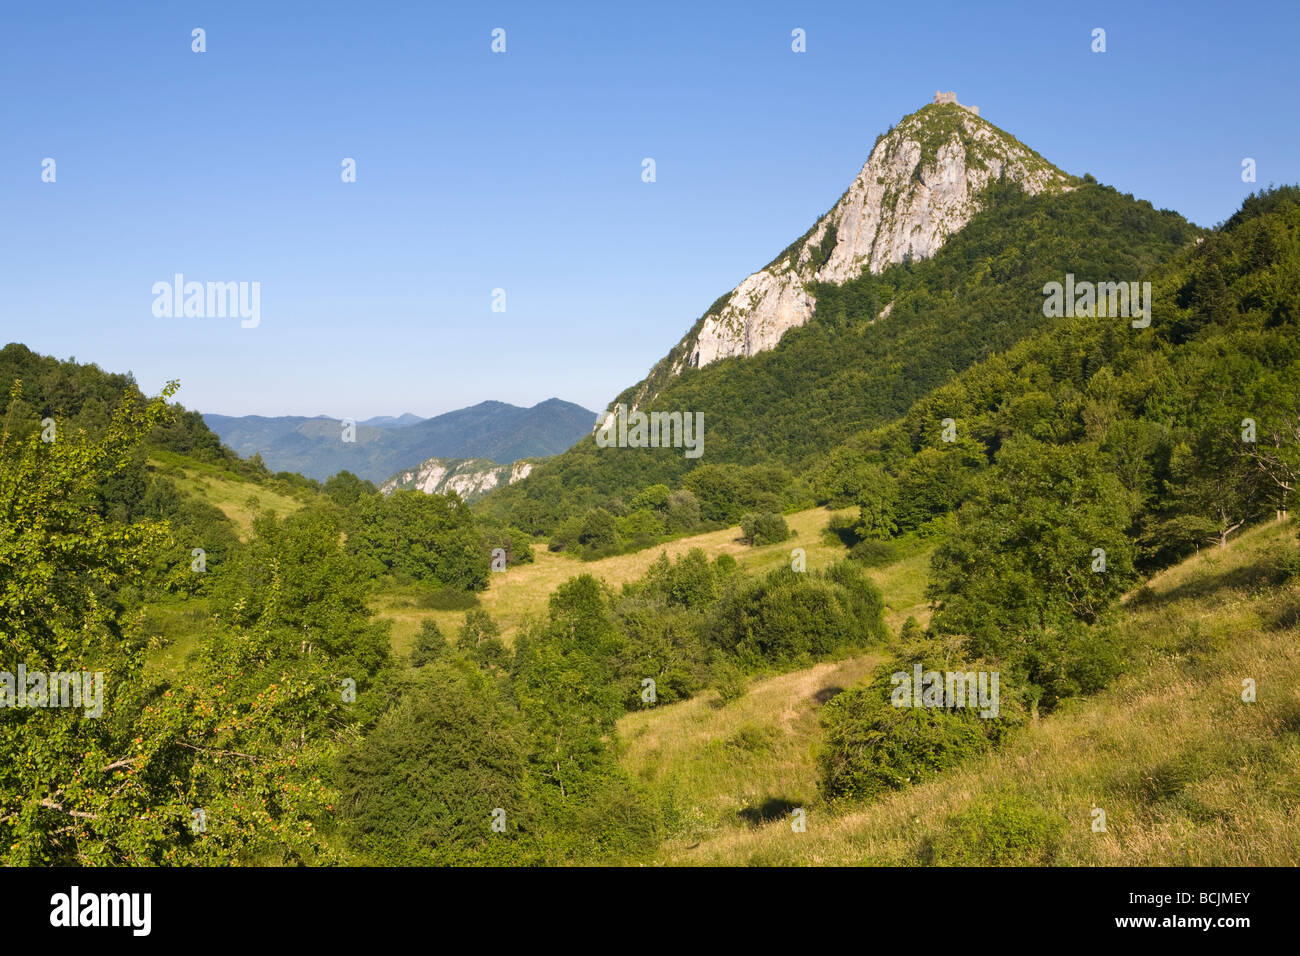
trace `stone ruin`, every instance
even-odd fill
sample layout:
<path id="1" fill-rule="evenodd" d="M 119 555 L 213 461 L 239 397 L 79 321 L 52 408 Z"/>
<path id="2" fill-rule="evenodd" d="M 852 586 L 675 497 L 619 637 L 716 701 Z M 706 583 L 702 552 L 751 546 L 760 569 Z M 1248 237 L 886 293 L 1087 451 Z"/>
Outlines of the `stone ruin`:
<path id="1" fill-rule="evenodd" d="M 979 112 L 979 106 L 964 106 L 958 102 L 955 92 L 953 91 L 944 92 L 936 91 L 934 98 L 934 104 L 943 104 L 950 103 L 954 105 L 960 106 L 978 116 Z"/>

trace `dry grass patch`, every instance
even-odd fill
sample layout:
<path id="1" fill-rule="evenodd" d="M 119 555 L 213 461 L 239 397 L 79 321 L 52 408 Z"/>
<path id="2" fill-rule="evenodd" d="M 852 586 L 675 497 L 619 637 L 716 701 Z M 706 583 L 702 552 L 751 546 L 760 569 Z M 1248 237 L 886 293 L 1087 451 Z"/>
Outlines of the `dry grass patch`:
<path id="1" fill-rule="evenodd" d="M 481 605 L 501 627 L 503 640 L 509 645 L 532 616 L 545 616 L 548 598 L 565 581 L 582 574 L 591 574 L 615 588 L 641 577 L 662 552 L 675 559 L 698 547 L 711 559 L 723 554 L 731 554 L 746 571 L 760 573 L 789 563 L 791 549 L 798 547 L 805 549 L 809 571 L 824 567 L 842 558 L 848 551 L 837 541 L 827 541 L 823 533 L 834 513 L 818 507 L 786 516 L 793 535 L 787 542 L 755 548 L 742 543 L 739 526 L 683 538 L 632 553 L 586 562 L 566 554 L 553 553 L 539 545 L 534 547 L 535 562 L 510 567 L 506 572 L 491 574 L 488 589 L 479 595 Z M 450 640 L 464 621 L 465 612 L 422 609 L 409 593 L 384 592 L 376 596 L 372 606 L 380 616 L 393 621 L 393 649 L 403 653 L 411 646 L 423 620 L 432 618 Z M 910 590 L 905 600 L 913 600 Z"/>

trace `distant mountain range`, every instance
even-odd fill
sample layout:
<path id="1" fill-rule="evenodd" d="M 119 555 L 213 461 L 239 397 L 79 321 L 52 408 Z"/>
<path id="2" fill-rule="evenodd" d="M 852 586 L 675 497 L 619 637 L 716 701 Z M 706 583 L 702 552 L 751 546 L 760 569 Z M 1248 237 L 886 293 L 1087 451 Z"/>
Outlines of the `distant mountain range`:
<path id="1" fill-rule="evenodd" d="M 361 425 L 379 428 L 397 428 L 415 424 L 426 420 L 409 412 L 396 417 L 390 416 L 377 416 L 357 423 Z"/>
<path id="2" fill-rule="evenodd" d="M 481 459 L 504 466 L 524 458 L 540 458 L 560 453 L 592 431 L 597 413 L 553 397 L 528 409 L 493 400 L 424 420 L 408 412 L 397 417 L 381 416 L 356 423 L 354 441 L 344 441 L 343 421 L 325 416 L 230 416 L 206 413 L 203 420 L 227 446 L 246 458 L 258 453 L 271 471 L 293 471 L 321 481 L 343 470 L 379 483 L 400 471 L 416 468 L 430 458 Z"/>

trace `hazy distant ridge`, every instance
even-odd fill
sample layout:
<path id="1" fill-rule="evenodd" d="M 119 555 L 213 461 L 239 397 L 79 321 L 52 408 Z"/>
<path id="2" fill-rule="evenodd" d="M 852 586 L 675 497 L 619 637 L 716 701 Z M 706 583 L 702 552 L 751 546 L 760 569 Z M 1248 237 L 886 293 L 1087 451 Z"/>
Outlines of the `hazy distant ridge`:
<path id="1" fill-rule="evenodd" d="M 357 423 L 354 442 L 344 442 L 342 421 L 325 416 L 232 416 L 204 414 L 204 422 L 231 448 L 246 458 L 258 453 L 272 471 L 295 471 L 320 481 L 344 469 L 378 483 L 404 469 L 414 468 L 430 458 L 485 459 L 504 466 L 523 458 L 537 458 L 557 454 L 591 431 L 597 413 L 553 397 L 528 409 L 493 400 L 424 420 L 408 412 L 398 417 L 380 416 Z"/>

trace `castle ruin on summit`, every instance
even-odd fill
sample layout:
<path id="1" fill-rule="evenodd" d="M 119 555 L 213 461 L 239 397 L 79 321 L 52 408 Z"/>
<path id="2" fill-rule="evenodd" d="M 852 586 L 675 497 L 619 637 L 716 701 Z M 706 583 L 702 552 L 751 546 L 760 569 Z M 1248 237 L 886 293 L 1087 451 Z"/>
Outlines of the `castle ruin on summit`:
<path id="1" fill-rule="evenodd" d="M 978 116 L 979 112 L 979 106 L 965 106 L 958 103 L 956 95 L 954 91 L 942 92 L 936 90 L 934 98 L 934 104 L 941 104 L 950 103 L 954 105 L 960 106 Z"/>

